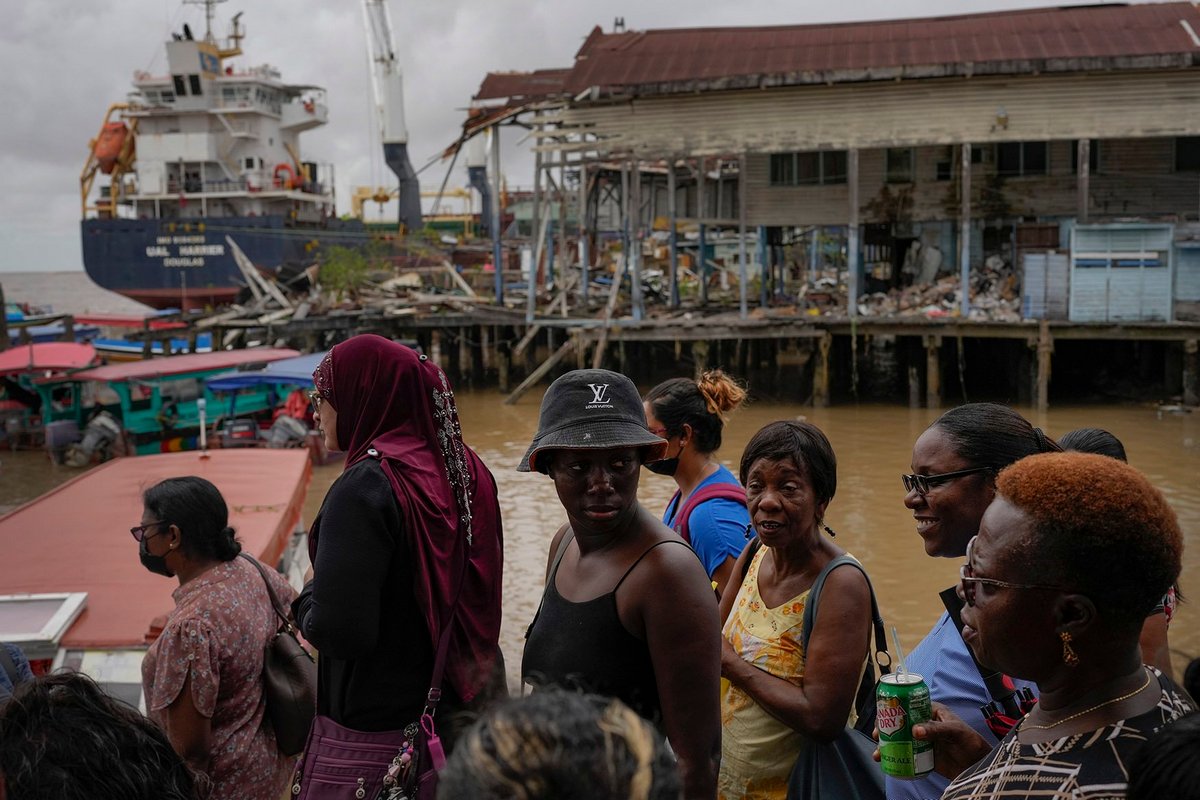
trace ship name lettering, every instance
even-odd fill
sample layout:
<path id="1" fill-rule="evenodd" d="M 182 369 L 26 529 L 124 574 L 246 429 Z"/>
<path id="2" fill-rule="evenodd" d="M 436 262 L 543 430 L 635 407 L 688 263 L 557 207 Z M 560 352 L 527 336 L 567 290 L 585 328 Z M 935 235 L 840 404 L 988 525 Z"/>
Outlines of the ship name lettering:
<path id="1" fill-rule="evenodd" d="M 166 257 L 170 255 L 169 249 L 167 247 L 159 246 L 146 246 L 146 256 L 151 258 L 160 257 Z"/>
<path id="2" fill-rule="evenodd" d="M 180 258 L 178 257 L 166 257 L 162 262 L 164 267 L 202 267 L 205 263 L 205 259 L 201 257 Z"/>
<path id="3" fill-rule="evenodd" d="M 171 237 L 171 242 L 175 244 L 204 244 L 206 240 L 203 235 L 180 235 Z"/>
<path id="4" fill-rule="evenodd" d="M 201 244 L 197 245 L 185 245 L 178 248 L 179 256 L 221 256 L 225 254 L 225 247 L 221 244 Z"/>

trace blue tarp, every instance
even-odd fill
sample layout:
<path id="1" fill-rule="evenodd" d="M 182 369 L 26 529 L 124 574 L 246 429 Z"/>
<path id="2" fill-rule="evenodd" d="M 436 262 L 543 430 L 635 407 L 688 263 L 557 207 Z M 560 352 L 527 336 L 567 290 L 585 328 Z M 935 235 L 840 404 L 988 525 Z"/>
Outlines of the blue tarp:
<path id="1" fill-rule="evenodd" d="M 278 385 L 313 386 L 312 375 L 326 354 L 322 352 L 272 362 L 261 369 L 249 371 L 236 371 L 219 374 L 206 380 L 205 385 L 211 392 L 226 392 L 248 387 L 267 384 Z"/>

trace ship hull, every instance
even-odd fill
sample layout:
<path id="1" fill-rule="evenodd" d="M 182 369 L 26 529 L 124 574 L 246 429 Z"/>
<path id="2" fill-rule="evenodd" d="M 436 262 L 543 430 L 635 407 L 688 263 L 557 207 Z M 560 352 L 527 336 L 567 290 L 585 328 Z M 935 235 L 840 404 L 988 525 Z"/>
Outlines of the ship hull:
<path id="1" fill-rule="evenodd" d="M 86 219 L 81 221 L 83 266 L 91 279 L 100 286 L 156 308 L 189 308 L 232 303 L 246 284 L 225 237 L 231 238 L 256 267 L 272 275 L 283 265 L 300 265 L 313 261 L 322 245 L 360 246 L 368 239 L 361 221 L 330 219 L 319 225 L 293 225 L 282 214 L 253 217 L 214 217 L 179 220 L 147 219 Z"/>

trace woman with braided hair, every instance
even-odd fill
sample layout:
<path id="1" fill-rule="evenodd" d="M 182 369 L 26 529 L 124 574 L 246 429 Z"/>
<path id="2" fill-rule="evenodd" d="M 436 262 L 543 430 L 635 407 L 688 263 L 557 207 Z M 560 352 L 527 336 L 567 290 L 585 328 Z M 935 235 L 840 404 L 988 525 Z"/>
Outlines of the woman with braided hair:
<path id="1" fill-rule="evenodd" d="M 489 800 L 677 800 L 681 795 L 680 779 L 662 736 L 646 721 L 619 700 L 556 689 L 548 689 L 498 705 L 464 733 L 440 778 L 438 797 L 447 800 L 462 798 Z"/>

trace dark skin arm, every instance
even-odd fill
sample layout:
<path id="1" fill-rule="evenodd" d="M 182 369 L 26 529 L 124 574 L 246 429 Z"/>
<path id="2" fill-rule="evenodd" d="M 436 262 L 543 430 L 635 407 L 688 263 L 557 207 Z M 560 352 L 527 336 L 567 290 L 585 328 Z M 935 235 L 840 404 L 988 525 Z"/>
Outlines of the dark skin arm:
<path id="1" fill-rule="evenodd" d="M 730 575 L 735 579 L 729 591 L 721 591 L 719 605 L 719 618 L 722 629 L 727 619 L 742 582 L 742 577 L 746 570 L 750 557 L 750 544 L 748 543 L 730 568 Z"/>
<path id="2" fill-rule="evenodd" d="M 865 578 L 858 569 L 844 567 L 832 571 L 825 581 L 805 660 L 805 673 L 799 686 L 762 670 L 742 659 L 727 639 L 722 636 L 721 675 L 745 692 L 766 711 L 793 729 L 816 741 L 827 742 L 837 737 L 845 726 L 858 686 L 868 645 L 870 626 L 870 597 Z M 733 607 L 731 595 L 727 606 Z"/>
<path id="3" fill-rule="evenodd" d="M 195 707 L 190 686 L 190 674 L 177 697 L 166 710 L 166 732 L 174 750 L 183 758 L 192 769 L 207 774 L 210 765 L 212 741 L 211 736 L 212 730 L 211 719 L 202 715 Z"/>
<path id="4" fill-rule="evenodd" d="M 713 582 L 717 583 L 716 590 L 719 596 L 723 596 L 728 585 L 734 573 L 735 558 L 727 556 L 725 560 L 716 568 L 711 577 Z"/>
<path id="5" fill-rule="evenodd" d="M 642 632 L 631 630 L 649 643 L 662 710 L 665 731 L 677 758 L 687 800 L 711 800 L 715 793 L 720 753 L 719 676 L 720 623 L 710 581 L 695 556 L 682 547 L 669 544 L 654 549 L 622 587 L 619 603 L 623 620 L 627 610 L 641 619 Z"/>

